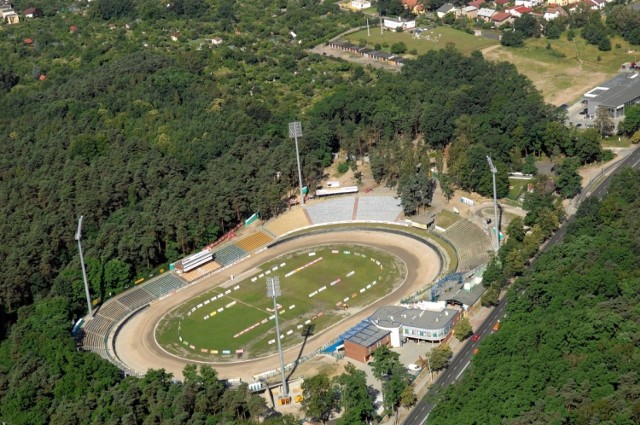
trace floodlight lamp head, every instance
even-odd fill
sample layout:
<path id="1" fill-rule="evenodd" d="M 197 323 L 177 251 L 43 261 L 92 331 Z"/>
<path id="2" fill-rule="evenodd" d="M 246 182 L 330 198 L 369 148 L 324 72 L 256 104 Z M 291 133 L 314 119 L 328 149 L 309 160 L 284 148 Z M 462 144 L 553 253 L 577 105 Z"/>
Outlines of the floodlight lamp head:
<path id="1" fill-rule="evenodd" d="M 293 122 L 289 123 L 289 137 L 291 138 L 302 137 L 302 133 L 301 122 L 297 121 L 299 122 Z"/>
<path id="2" fill-rule="evenodd" d="M 488 156 L 486 157 L 490 167 L 490 171 L 495 174 L 497 171 L 496 167 L 494 165 L 490 156 Z"/>
<path id="3" fill-rule="evenodd" d="M 76 230 L 75 236 L 75 240 L 78 241 L 81 239 L 81 230 L 82 226 L 83 216 L 80 216 L 78 223 L 77 232 Z"/>
<path id="4" fill-rule="evenodd" d="M 267 285 L 267 296 L 272 298 L 277 297 L 281 295 L 281 290 L 279 281 L 279 277 L 275 276 L 277 277 L 269 277 L 266 279 Z"/>

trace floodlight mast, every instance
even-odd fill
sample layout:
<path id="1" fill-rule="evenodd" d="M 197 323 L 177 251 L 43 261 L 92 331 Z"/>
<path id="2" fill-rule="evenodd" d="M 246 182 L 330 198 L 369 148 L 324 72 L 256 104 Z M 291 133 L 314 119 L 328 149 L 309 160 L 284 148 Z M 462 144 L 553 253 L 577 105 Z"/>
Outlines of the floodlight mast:
<path id="1" fill-rule="evenodd" d="M 280 365 L 282 384 L 283 391 L 282 392 L 282 399 L 288 399 L 288 391 L 284 367 L 284 361 L 280 338 L 279 321 L 278 314 L 277 297 L 281 295 L 281 290 L 279 281 L 279 277 L 270 277 L 266 278 L 267 286 L 267 295 L 273 299 L 277 344 L 278 348 Z"/>
<path id="2" fill-rule="evenodd" d="M 300 122 L 290 122 L 289 125 L 289 137 L 294 138 L 295 142 L 296 154 L 298 173 L 301 202 L 302 205 L 304 205 L 304 197 L 302 179 L 301 167 L 299 151 L 298 142 L 298 137 L 302 137 L 302 131 Z"/>
<path id="3" fill-rule="evenodd" d="M 89 315 L 93 317 L 93 313 L 90 295 L 88 283 L 84 261 L 83 257 L 83 253 L 81 245 L 81 231 L 83 219 L 83 216 L 80 216 L 76 233 L 75 234 L 75 239 L 78 243 L 78 248 L 80 257 L 81 267 L 83 278 L 87 302 Z"/>
<path id="4" fill-rule="evenodd" d="M 494 165 L 490 156 L 486 156 L 487 160 L 490 167 L 490 170 L 492 174 L 493 186 L 494 210 L 494 223 L 496 243 L 495 248 L 496 253 L 500 247 L 500 233 L 498 223 L 498 209 L 497 198 L 496 181 L 496 177 L 497 169 Z"/>

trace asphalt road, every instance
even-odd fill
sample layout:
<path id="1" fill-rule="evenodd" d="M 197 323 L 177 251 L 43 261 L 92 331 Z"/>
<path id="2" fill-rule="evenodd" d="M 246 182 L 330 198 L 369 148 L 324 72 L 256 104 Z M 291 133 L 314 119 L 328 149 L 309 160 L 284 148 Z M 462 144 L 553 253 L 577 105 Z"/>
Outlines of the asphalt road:
<path id="1" fill-rule="evenodd" d="M 430 401 L 441 391 L 462 377 L 464 372 L 469 365 L 475 349 L 486 335 L 490 334 L 495 323 L 504 317 L 506 310 L 506 297 L 504 297 L 475 333 L 480 335 L 480 340 L 476 342 L 468 340 L 463 347 L 452 360 L 448 368 L 435 382 L 429 389 L 425 397 L 418 402 L 403 423 L 407 425 L 422 425 L 427 423 L 429 415 L 436 404 Z M 581 202 L 589 197 L 596 197 L 601 200 L 610 186 L 613 175 L 623 168 L 630 167 L 636 170 L 640 169 L 640 149 L 636 149 L 624 159 L 608 168 L 605 172 L 609 173 L 606 178 L 597 180 L 585 188 L 577 201 Z M 544 252 L 563 240 L 567 228 L 566 222 L 547 242 L 543 249 Z"/>

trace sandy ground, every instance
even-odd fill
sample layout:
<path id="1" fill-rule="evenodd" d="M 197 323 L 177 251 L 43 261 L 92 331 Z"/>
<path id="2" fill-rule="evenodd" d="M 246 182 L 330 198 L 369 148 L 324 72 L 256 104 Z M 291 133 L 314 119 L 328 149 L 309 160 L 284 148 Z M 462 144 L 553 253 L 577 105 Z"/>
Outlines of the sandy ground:
<path id="1" fill-rule="evenodd" d="M 174 295 L 158 301 L 134 317 L 122 327 L 114 343 L 116 354 L 123 363 L 132 369 L 143 373 L 150 368 L 156 369 L 163 368 L 179 379 L 182 377 L 182 368 L 189 363 L 197 363 L 171 355 L 160 348 L 155 340 L 154 332 L 156 325 L 165 313 L 203 292 L 229 281 L 229 275 L 236 275 L 236 282 L 245 273 L 249 273 L 256 267 L 269 259 L 294 250 L 330 243 L 362 244 L 385 250 L 401 259 L 406 264 L 407 274 L 405 281 L 391 293 L 369 306 L 358 311 L 325 331 L 311 337 L 305 345 L 302 355 L 308 354 L 339 335 L 382 306 L 396 303 L 435 278 L 441 270 L 437 254 L 423 244 L 410 238 L 379 232 L 340 232 L 310 236 L 303 239 L 291 241 L 250 257 L 246 260 L 213 275 L 200 283 L 186 288 Z M 263 372 L 276 369 L 278 365 L 277 354 L 264 358 L 227 363 L 209 363 L 217 370 L 220 377 L 225 379 L 240 378 L 247 382 L 253 382 L 253 376 Z M 300 346 L 295 346 L 286 350 L 284 354 L 286 364 L 291 363 L 300 355 Z"/>

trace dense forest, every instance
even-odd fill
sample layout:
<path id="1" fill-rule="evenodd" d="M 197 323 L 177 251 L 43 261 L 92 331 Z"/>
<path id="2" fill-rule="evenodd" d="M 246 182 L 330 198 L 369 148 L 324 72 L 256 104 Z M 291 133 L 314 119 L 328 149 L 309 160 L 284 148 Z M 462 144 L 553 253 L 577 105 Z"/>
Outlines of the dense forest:
<path id="1" fill-rule="evenodd" d="M 597 137 L 586 137 L 559 124 L 563 113 L 544 103 L 538 92 L 512 65 L 487 63 L 479 52 L 465 57 L 452 47 L 417 58 L 395 74 L 311 54 L 307 49 L 364 22 L 362 14 L 341 12 L 335 4 L 315 0 L 241 3 L 233 1 L 176 0 L 167 4 L 143 0 L 97 0 L 87 5 L 71 1 L 15 0 L 15 8 L 40 7 L 45 16 L 0 28 L 0 231 L 4 237 L 0 252 L 0 419 L 13 424 L 78 423 L 240 423 L 264 417 L 266 410 L 242 389 L 221 388 L 213 370 L 188 371 L 190 378 L 178 384 L 160 370 L 143 379 L 121 376 L 116 369 L 93 354 L 78 353 L 69 334 L 71 323 L 84 313 L 85 305 L 74 234 L 78 216 L 85 215 L 83 242 L 93 296 L 99 298 L 124 289 L 131 281 L 212 241 L 255 211 L 266 219 L 286 209 L 284 201 L 296 186 L 295 152 L 287 134 L 287 122 L 302 120 L 301 153 L 306 184 L 313 188 L 338 150 L 349 153 L 349 166 L 356 167 L 354 158 L 368 157 L 376 180 L 399 190 L 408 212 L 428 203 L 435 187 L 430 163 L 435 157 L 439 182 L 446 194 L 455 186 L 487 194 L 491 190 L 484 156 L 491 154 L 499 170 L 498 181 L 501 196 L 508 190 L 507 172 L 531 165 L 526 155 L 574 156 L 581 163 L 597 160 L 602 156 Z M 548 190 L 545 197 L 529 201 L 541 214 L 558 214 Z"/>
<path id="2" fill-rule="evenodd" d="M 131 4 L 105 21 L 102 8 L 116 4 L 115 0 L 101 0 L 90 6 L 85 19 L 75 5 L 56 14 L 51 5 L 41 5 L 47 17 L 4 28 L 2 72 L 8 88 L 0 93 L 0 127 L 1 229 L 5 237 L 0 253 L 5 260 L 0 271 L 0 302 L 9 313 L 51 292 L 81 305 L 82 289 L 73 236 L 78 215 L 85 215 L 85 248 L 91 283 L 96 297 L 123 289 L 133 277 L 211 242 L 231 226 L 257 211 L 266 219 L 284 209 L 283 198 L 295 185 L 295 155 L 286 133 L 287 121 L 303 120 L 302 152 L 305 181 L 312 188 L 340 148 L 355 157 L 370 156 L 375 178 L 408 194 L 429 183 L 429 149 L 449 149 L 449 184 L 487 194 L 491 188 L 484 157 L 492 154 L 499 170 L 499 194 L 508 191 L 507 170 L 521 168 L 523 155 L 542 153 L 569 153 L 582 139 L 559 124 L 560 113 L 544 103 L 538 92 L 512 65 L 487 63 L 478 52 L 468 58 L 453 50 L 433 52 L 406 66 L 398 75 L 311 55 L 304 48 L 356 23 L 358 16 L 319 2 L 273 4 L 266 2 L 240 8 L 234 3 L 197 7 L 199 19 L 188 19 L 170 7 L 153 19 L 144 2 Z M 218 34 L 224 44 L 211 48 L 207 41 Z M 421 190 L 418 195 L 428 204 L 431 190 Z M 269 19 L 254 20 L 269 10 Z M 229 28 L 221 14 L 234 21 Z"/>
<path id="3" fill-rule="evenodd" d="M 589 199 L 582 204 L 570 225 L 563 243 L 540 256 L 531 270 L 518 279 L 509 293 L 508 315 L 499 332 L 481 343 L 480 348 L 463 380 L 446 392 L 428 419 L 432 424 L 636 424 L 640 422 L 640 314 L 638 310 L 640 291 L 640 274 L 637 266 L 640 262 L 640 224 L 637 212 L 640 205 L 640 173 L 628 169 L 621 172 L 613 181 L 608 195 L 601 201 Z"/>

